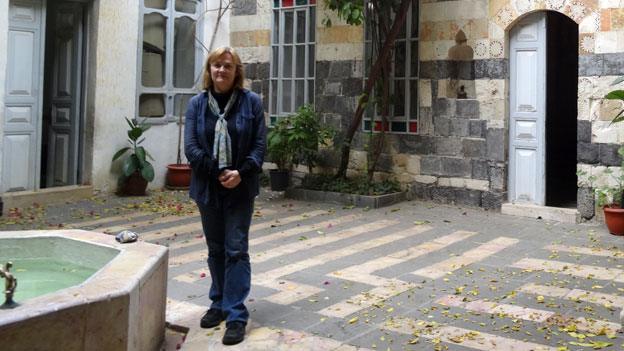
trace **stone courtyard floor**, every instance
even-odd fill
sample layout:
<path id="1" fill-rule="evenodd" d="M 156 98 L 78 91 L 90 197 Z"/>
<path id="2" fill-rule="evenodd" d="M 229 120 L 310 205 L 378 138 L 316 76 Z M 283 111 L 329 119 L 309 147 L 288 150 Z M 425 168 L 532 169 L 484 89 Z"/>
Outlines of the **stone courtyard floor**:
<path id="1" fill-rule="evenodd" d="M 178 330 L 189 328 L 185 340 L 176 332 L 169 332 L 166 349 L 199 350 L 586 350 L 594 349 L 623 350 L 624 343 L 619 317 L 624 301 L 624 237 L 610 236 L 602 224 L 572 225 L 424 202 L 410 201 L 380 209 L 353 208 L 330 204 L 300 202 L 283 198 L 281 194 L 264 190 L 256 203 L 256 210 L 250 233 L 250 252 L 252 264 L 252 290 L 247 305 L 251 313 L 246 340 L 237 346 L 223 347 L 220 341 L 225 325 L 212 329 L 199 329 L 199 320 L 209 304 L 208 293 L 210 278 L 206 263 L 207 252 L 198 215 L 184 192 L 153 192 L 149 197 L 120 198 L 113 196 L 96 196 L 89 200 L 57 206 L 36 206 L 0 219 L 1 230 L 76 228 L 111 233 L 126 229 L 138 232 L 142 240 L 169 246 L 169 263 L 167 321 Z"/>

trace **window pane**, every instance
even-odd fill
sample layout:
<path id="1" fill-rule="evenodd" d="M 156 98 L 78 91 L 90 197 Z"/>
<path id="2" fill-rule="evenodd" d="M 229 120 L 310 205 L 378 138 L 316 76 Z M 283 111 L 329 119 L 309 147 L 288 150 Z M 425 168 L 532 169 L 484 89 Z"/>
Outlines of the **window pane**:
<path id="1" fill-rule="evenodd" d="M 177 88 L 192 88 L 194 83 L 195 75 L 195 45 L 194 41 L 195 27 L 195 21 L 194 21 L 188 17 L 175 18 L 174 56 L 174 69 L 173 74 L 174 86 Z"/>
<path id="2" fill-rule="evenodd" d="M 289 11 L 284 13 L 284 43 L 292 43 L 293 41 L 293 12 Z"/>
<path id="3" fill-rule="evenodd" d="M 296 77 L 299 78 L 303 78 L 305 73 L 305 45 L 298 45 L 296 48 Z"/>
<path id="4" fill-rule="evenodd" d="M 174 100 L 174 107 L 173 114 L 176 116 L 183 115 L 186 113 L 188 102 L 194 95 L 192 94 L 176 94 Z"/>
<path id="5" fill-rule="evenodd" d="M 279 49 L 277 46 L 273 46 L 272 49 L 272 57 L 271 70 L 272 72 L 271 77 L 275 78 L 278 77 L 279 65 L 278 66 L 279 58 Z"/>
<path id="6" fill-rule="evenodd" d="M 168 0 L 145 0 L 144 3 L 145 7 L 157 9 L 165 9 L 166 7 L 166 1 Z"/>
<path id="7" fill-rule="evenodd" d="M 410 89 L 409 93 L 410 105 L 410 119 L 417 119 L 418 115 L 418 81 L 416 80 L 411 80 L 410 83 L 409 89 Z"/>
<path id="8" fill-rule="evenodd" d="M 282 109 L 281 113 L 288 113 L 292 112 L 291 102 L 292 100 L 292 95 L 291 86 L 292 82 L 289 80 L 285 80 L 281 82 L 283 87 L 282 92 L 282 104 L 281 109 Z"/>
<path id="9" fill-rule="evenodd" d="M 315 45 L 309 45 L 308 50 L 308 77 L 314 78 L 315 74 Z"/>
<path id="10" fill-rule="evenodd" d="M 143 94 L 140 96 L 139 107 L 139 115 L 142 117 L 163 117 L 165 114 L 165 94 Z"/>
<path id="11" fill-rule="evenodd" d="M 176 11 L 194 14 L 196 12 L 197 0 L 176 0 L 175 9 Z"/>
<path id="12" fill-rule="evenodd" d="M 293 5 L 293 0 L 283 0 L 282 2 L 282 6 L 285 7 L 292 7 Z"/>
<path id="13" fill-rule="evenodd" d="M 308 96 L 307 103 L 313 105 L 314 105 L 315 97 L 315 91 L 314 80 L 308 80 Z"/>
<path id="14" fill-rule="evenodd" d="M 397 37 L 400 39 L 404 39 L 405 38 L 407 22 L 407 18 L 406 20 L 403 25 L 402 25 L 399 33 Z M 393 15 L 393 19 L 397 16 Z"/>
<path id="15" fill-rule="evenodd" d="M 274 0 L 273 3 L 273 7 L 280 7 L 280 0 Z"/>
<path id="16" fill-rule="evenodd" d="M 277 104 L 278 100 L 277 87 L 278 83 L 277 80 L 271 80 L 271 93 L 270 100 L 271 98 L 270 114 L 277 114 Z"/>
<path id="17" fill-rule="evenodd" d="M 406 122 L 391 122 L 391 130 L 397 132 L 406 132 Z"/>
<path id="18" fill-rule="evenodd" d="M 395 54 L 394 56 L 395 66 L 394 77 L 405 77 L 405 45 L 406 45 L 404 41 L 398 41 L 395 45 Z"/>
<path id="19" fill-rule="evenodd" d="M 403 117 L 405 114 L 405 107 L 404 109 L 405 101 L 405 80 L 395 80 L 394 103 L 394 117 Z"/>
<path id="20" fill-rule="evenodd" d="M 275 10 L 276 11 L 273 11 L 274 24 L 273 31 L 273 43 L 279 43 L 279 36 L 280 24 L 280 20 L 279 11 Z"/>
<path id="21" fill-rule="evenodd" d="M 307 4 L 307 0 L 296 0 L 296 4 L 299 5 L 305 5 Z"/>
<path id="22" fill-rule="evenodd" d="M 412 14 L 411 29 L 411 35 L 413 38 L 417 38 L 419 34 L 418 27 L 419 22 L 418 19 L 418 3 L 416 2 L 412 2 L 411 9 L 412 9 L 411 14 Z"/>
<path id="23" fill-rule="evenodd" d="M 283 51 L 283 77 L 289 78 L 292 77 L 292 67 L 293 53 L 292 46 L 284 46 Z"/>
<path id="24" fill-rule="evenodd" d="M 297 43 L 304 43 L 305 41 L 306 25 L 306 16 L 305 11 L 297 11 L 297 26 L 296 24 L 297 29 L 296 33 Z"/>
<path id="25" fill-rule="evenodd" d="M 411 77 L 418 77 L 418 66 L 419 58 L 418 45 L 418 41 L 412 41 L 411 44 L 411 49 L 410 58 L 411 62 L 410 69 L 411 74 L 410 72 Z"/>
<path id="26" fill-rule="evenodd" d="M 296 81 L 295 82 L 295 107 L 296 109 L 303 105 L 305 103 L 304 98 L 305 100 L 305 80 L 298 80 Z"/>
<path id="27" fill-rule="evenodd" d="M 165 69 L 165 56 L 166 51 L 165 44 L 166 18 L 158 13 L 152 13 L 144 16 L 143 42 L 142 73 L 142 85 L 146 87 L 160 87 L 164 85 Z"/>
<path id="28" fill-rule="evenodd" d="M 308 26 L 309 30 L 309 41 L 314 43 L 315 39 L 316 22 L 315 11 L 315 7 L 311 7 L 309 8 L 310 20 L 310 25 Z"/>
<path id="29" fill-rule="evenodd" d="M 370 131 L 371 129 L 371 121 L 369 120 L 365 120 L 364 123 L 364 127 L 363 127 L 365 131 Z"/>

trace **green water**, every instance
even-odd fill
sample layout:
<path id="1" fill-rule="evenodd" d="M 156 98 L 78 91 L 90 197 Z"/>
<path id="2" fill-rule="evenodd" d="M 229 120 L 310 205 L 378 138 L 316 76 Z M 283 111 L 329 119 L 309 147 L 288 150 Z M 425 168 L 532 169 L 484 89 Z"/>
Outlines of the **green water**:
<path id="1" fill-rule="evenodd" d="M 18 280 L 18 283 L 14 297 L 14 301 L 18 302 L 82 283 L 96 271 L 96 269 L 57 259 L 47 258 L 18 259 L 14 259 L 11 271 Z M 1 280 L 0 284 L 4 284 Z M 3 302 L 3 297 L 0 298 Z"/>

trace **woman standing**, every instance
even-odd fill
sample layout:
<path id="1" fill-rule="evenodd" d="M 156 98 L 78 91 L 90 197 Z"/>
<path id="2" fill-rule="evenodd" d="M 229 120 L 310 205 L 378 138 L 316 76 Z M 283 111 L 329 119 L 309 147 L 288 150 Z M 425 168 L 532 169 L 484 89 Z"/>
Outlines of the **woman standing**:
<path id="1" fill-rule="evenodd" d="M 244 339 L 245 329 L 249 315 L 244 302 L 250 291 L 251 279 L 250 261 L 248 253 L 248 234 L 253 211 L 254 199 L 259 193 L 258 173 L 261 172 L 266 146 L 266 129 L 262 101 L 258 95 L 243 88 L 244 74 L 240 58 L 232 48 L 224 47 L 211 52 L 206 61 L 203 83 L 204 91 L 192 98 L 189 103 L 186 115 L 185 142 L 185 154 L 192 167 L 192 177 L 189 196 L 197 203 L 208 248 L 208 264 L 212 280 L 209 296 L 213 303 L 200 321 L 201 328 L 215 327 L 225 320 L 226 330 L 222 342 L 228 345 L 237 344 Z"/>

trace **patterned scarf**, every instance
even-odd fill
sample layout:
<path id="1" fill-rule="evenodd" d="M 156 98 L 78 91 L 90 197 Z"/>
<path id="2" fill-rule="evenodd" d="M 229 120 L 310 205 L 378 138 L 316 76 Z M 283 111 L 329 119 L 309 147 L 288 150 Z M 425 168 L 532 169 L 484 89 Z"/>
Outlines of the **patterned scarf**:
<path id="1" fill-rule="evenodd" d="M 232 166 L 232 158 L 231 139 L 227 127 L 227 122 L 225 119 L 231 109 L 236 101 L 238 96 L 238 91 L 234 89 L 224 109 L 224 113 L 220 113 L 220 111 L 217 100 L 215 99 L 210 91 L 208 92 L 209 102 L 209 106 L 212 113 L 218 117 L 215 127 L 215 131 L 213 149 L 213 156 L 218 162 L 219 169 L 226 168 Z"/>

